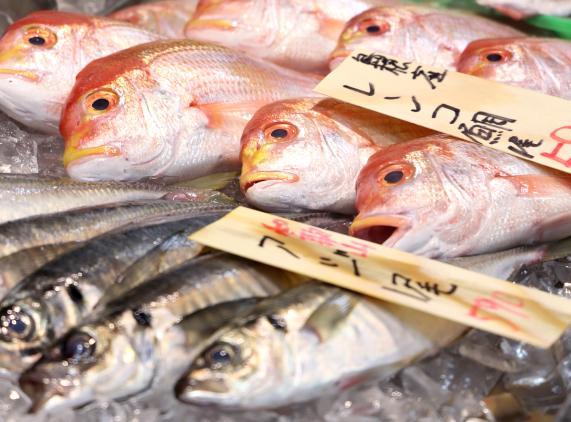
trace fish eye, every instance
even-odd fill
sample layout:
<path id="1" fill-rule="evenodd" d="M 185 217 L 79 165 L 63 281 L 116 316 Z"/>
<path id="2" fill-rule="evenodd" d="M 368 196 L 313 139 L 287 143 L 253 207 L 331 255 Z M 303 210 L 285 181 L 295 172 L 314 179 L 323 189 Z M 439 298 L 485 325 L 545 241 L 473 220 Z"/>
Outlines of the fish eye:
<path id="1" fill-rule="evenodd" d="M 227 343 L 222 342 L 214 345 L 205 353 L 205 358 L 206 362 L 211 369 L 219 369 L 229 365 L 233 362 L 236 357 L 236 349 L 231 345 Z"/>
<path id="2" fill-rule="evenodd" d="M 79 331 L 71 334 L 65 340 L 62 345 L 61 350 L 62 357 L 67 360 L 78 361 L 93 356 L 96 346 L 96 340 L 90 335 L 84 332 Z"/>
<path id="3" fill-rule="evenodd" d="M 0 310 L 0 335 L 4 341 L 21 340 L 27 340 L 32 336 L 35 330 L 35 324 L 33 319 L 28 312 L 27 312 L 18 305 L 13 305 Z"/>
<path id="4" fill-rule="evenodd" d="M 510 59 L 512 55 L 509 51 L 501 49 L 502 50 L 498 50 L 487 50 L 482 52 L 481 55 L 482 60 L 487 62 L 496 64 L 505 62 Z"/>
<path id="5" fill-rule="evenodd" d="M 391 165 L 382 169 L 379 173 L 378 179 L 380 184 L 384 186 L 395 186 L 399 184 L 403 183 L 410 179 L 414 174 L 414 167 L 407 163 L 400 163 Z"/>
<path id="6" fill-rule="evenodd" d="M 119 98 L 117 94 L 110 90 L 106 89 L 94 92 L 88 95 L 85 100 L 85 107 L 88 113 L 95 114 L 102 114 L 110 110 L 116 106 L 119 102 Z"/>
<path id="7" fill-rule="evenodd" d="M 359 28 L 360 32 L 365 32 L 370 35 L 381 35 L 389 31 L 390 27 L 386 22 L 379 22 L 372 19 L 366 19 L 360 23 Z"/>
<path id="8" fill-rule="evenodd" d="M 298 132 L 297 127 L 289 123 L 284 122 L 280 122 L 271 125 L 264 130 L 264 135 L 266 139 L 272 142 L 285 142 L 291 140 L 297 136 Z"/>
<path id="9" fill-rule="evenodd" d="M 54 32 L 46 28 L 35 27 L 31 27 L 26 30 L 24 37 L 28 44 L 32 45 L 36 47 L 42 47 L 47 48 L 51 47 L 55 45 L 57 41 L 57 37 Z"/>

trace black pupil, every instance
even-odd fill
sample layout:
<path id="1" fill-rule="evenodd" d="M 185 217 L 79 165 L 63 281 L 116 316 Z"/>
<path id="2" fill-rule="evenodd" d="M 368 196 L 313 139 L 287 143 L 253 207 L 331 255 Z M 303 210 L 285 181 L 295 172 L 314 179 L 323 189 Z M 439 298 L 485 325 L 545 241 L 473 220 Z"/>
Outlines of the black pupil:
<path id="1" fill-rule="evenodd" d="M 381 31 L 381 29 L 379 25 L 371 25 L 367 27 L 366 30 L 369 33 L 377 33 Z"/>
<path id="2" fill-rule="evenodd" d="M 95 100 L 92 104 L 93 109 L 100 111 L 106 110 L 109 106 L 110 104 L 108 100 L 103 98 L 102 98 Z"/>
<path id="3" fill-rule="evenodd" d="M 27 327 L 26 323 L 19 319 L 12 319 L 8 328 L 18 334 L 22 334 L 26 331 Z"/>
<path id="4" fill-rule="evenodd" d="M 35 45 L 40 46 L 45 44 L 45 39 L 39 36 L 34 36 L 29 39 L 29 43 Z"/>
<path id="5" fill-rule="evenodd" d="M 289 132 L 285 129 L 276 129 L 271 132 L 271 137 L 281 139 L 287 137 L 288 133 Z"/>
<path id="6" fill-rule="evenodd" d="M 91 336 L 83 333 L 79 333 L 71 336 L 65 343 L 62 352 L 64 359 L 77 359 L 82 357 L 91 355 L 94 347 L 91 342 Z"/>
<path id="7" fill-rule="evenodd" d="M 502 60 L 502 55 L 498 53 L 487 54 L 487 60 L 491 62 L 498 62 Z"/>
<path id="8" fill-rule="evenodd" d="M 399 170 L 395 170 L 397 171 L 392 171 L 385 175 L 384 180 L 388 183 L 392 184 L 397 183 L 402 180 L 404 176 L 403 172 Z"/>

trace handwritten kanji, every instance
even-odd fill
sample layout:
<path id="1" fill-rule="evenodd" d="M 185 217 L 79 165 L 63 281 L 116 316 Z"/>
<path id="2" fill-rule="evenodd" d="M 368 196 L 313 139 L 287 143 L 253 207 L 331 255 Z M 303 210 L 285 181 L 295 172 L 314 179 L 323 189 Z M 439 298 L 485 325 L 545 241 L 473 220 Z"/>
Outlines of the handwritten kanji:
<path id="1" fill-rule="evenodd" d="M 508 149 L 517 154 L 522 156 L 526 158 L 534 158 L 534 155 L 530 154 L 528 151 L 529 148 L 537 148 L 543 144 L 543 140 L 536 142 L 532 141 L 528 139 L 521 139 L 516 136 L 511 136 L 508 141 L 509 143 L 513 144 L 508 147 Z"/>
<path id="2" fill-rule="evenodd" d="M 447 74 L 447 69 L 443 72 L 439 72 L 431 70 L 425 71 L 422 66 L 418 66 L 412 73 L 412 79 L 415 80 L 420 76 L 424 77 L 424 79 L 428 82 L 432 89 L 436 89 L 436 86 L 434 82 L 441 83 L 445 78 Z"/>
<path id="3" fill-rule="evenodd" d="M 289 224 L 287 220 L 279 219 L 280 218 L 276 218 L 271 221 L 273 225 L 269 225 L 264 223 L 262 225 L 263 227 L 276 233 L 280 235 L 287 236 L 290 234 Z"/>

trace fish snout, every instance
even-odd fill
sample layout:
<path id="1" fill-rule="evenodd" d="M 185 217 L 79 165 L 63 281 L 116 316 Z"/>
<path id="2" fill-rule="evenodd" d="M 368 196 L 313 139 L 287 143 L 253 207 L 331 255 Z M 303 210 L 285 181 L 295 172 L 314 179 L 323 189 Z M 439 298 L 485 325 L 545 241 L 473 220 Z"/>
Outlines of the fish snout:
<path id="1" fill-rule="evenodd" d="M 409 222 L 405 217 L 401 216 L 379 216 L 363 217 L 357 216 L 351 225 L 349 231 L 349 235 L 376 243 L 391 247 L 395 245 L 398 240 L 409 227 Z"/>
<path id="2" fill-rule="evenodd" d="M 275 171 L 251 171 L 240 176 L 240 188 L 245 194 L 253 185 L 264 182 L 272 181 L 290 183 L 294 183 L 299 180 L 299 176 L 292 173 L 287 172 Z"/>

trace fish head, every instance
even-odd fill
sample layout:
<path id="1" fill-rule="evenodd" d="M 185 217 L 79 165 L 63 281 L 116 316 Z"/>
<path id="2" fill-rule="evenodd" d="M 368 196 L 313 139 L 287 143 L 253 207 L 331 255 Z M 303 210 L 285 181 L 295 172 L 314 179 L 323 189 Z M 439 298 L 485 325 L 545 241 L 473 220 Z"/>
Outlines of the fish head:
<path id="1" fill-rule="evenodd" d="M 6 303 L 0 310 L 0 365 L 9 368 L 24 368 L 36 361 L 39 357 L 49 331 L 50 323 L 48 317 L 49 313 L 48 306 L 43 302 L 31 297 L 27 297 L 10 303 Z"/>
<path id="2" fill-rule="evenodd" d="M 65 142 L 64 165 L 70 177 L 81 180 L 99 180 L 103 179 L 131 180 L 155 174 L 174 157 L 173 144 L 177 139 L 180 125 L 179 112 L 179 99 L 172 89 L 164 89 L 147 69 L 144 63 L 128 49 L 121 52 L 92 62 L 80 72 L 63 111 L 60 130 Z"/>
<path id="3" fill-rule="evenodd" d="M 446 185 L 449 179 L 445 177 L 444 165 L 452 155 L 447 145 L 449 138 L 434 136 L 390 146 L 374 154 L 360 173 L 356 184 L 357 192 L 356 206 L 359 213 L 350 228 L 350 235 L 410 252 L 419 252 L 429 244 L 439 230 L 446 230 L 445 225 L 450 223 L 448 218 L 451 202 Z M 456 166 L 463 166 L 459 161 Z"/>
<path id="4" fill-rule="evenodd" d="M 91 24 L 88 17 L 61 12 L 41 11 L 32 14 L 12 24 L 0 40 L 0 106 L 8 115 L 29 126 L 46 132 L 57 133 L 58 124 L 61 111 L 80 65 L 80 58 L 78 41 L 88 29 Z"/>
<path id="5" fill-rule="evenodd" d="M 149 374 L 141 375 L 141 370 L 147 367 L 140 361 L 145 358 L 137 352 L 135 342 L 139 339 L 137 327 L 132 324 L 127 328 L 122 324 L 123 320 L 133 319 L 126 315 L 119 321 L 115 319 L 105 320 L 77 327 L 44 353 L 41 360 L 21 375 L 20 384 L 23 390 L 33 402 L 33 411 L 55 411 L 59 408 L 67 408 L 81 406 L 101 397 L 109 397 L 118 391 L 127 391 L 127 394 L 135 393 L 148 386 Z M 137 385 L 132 391 L 128 388 L 133 385 Z"/>
<path id="6" fill-rule="evenodd" d="M 241 151 L 242 171 L 240 181 L 241 188 L 249 202 L 264 210 L 273 211 L 327 210 L 339 212 L 350 213 L 354 210 L 354 183 L 359 170 L 376 148 L 373 144 L 355 140 L 357 137 L 327 114 L 330 105 L 335 106 L 338 102 L 334 100 L 304 99 L 278 101 L 263 107 L 253 117 L 244 130 L 241 142 Z"/>
<path id="7" fill-rule="evenodd" d="M 406 32 L 411 18 L 414 14 L 413 10 L 406 7 L 375 7 L 355 16 L 347 22 L 344 29 L 339 38 L 336 49 L 331 53 L 329 64 L 331 71 L 335 68 L 347 57 L 354 51 L 358 49 L 362 49 L 390 54 L 393 49 L 392 44 L 395 43 L 395 34 L 400 33 L 402 37 Z"/>
<path id="8" fill-rule="evenodd" d="M 251 49 L 251 45 L 267 45 L 267 39 L 274 39 L 276 35 L 276 14 L 288 5 L 289 1 L 280 2 L 280 7 L 274 2 L 251 0 L 200 0 L 193 18 L 186 24 L 185 33 L 186 38 L 216 43 L 238 49 Z"/>
<path id="9" fill-rule="evenodd" d="M 276 328 L 266 316 L 257 317 L 221 330 L 212 337 L 197 354 L 187 372 L 178 382 L 175 388 L 177 396 L 181 401 L 197 405 L 211 405 L 223 408 L 253 407 L 257 405 L 253 400 L 266 400 L 270 402 L 275 387 L 282 379 L 280 362 L 284 360 L 282 355 L 287 352 L 287 346 L 283 343 L 284 331 Z"/>
<path id="10" fill-rule="evenodd" d="M 497 39 L 487 39 L 474 41 L 468 45 L 460 57 L 457 69 L 463 73 L 492 80 L 503 83 L 514 84 L 524 84 L 530 76 L 530 66 L 533 66 L 536 60 L 525 47 L 521 38 L 499 38 Z"/>

